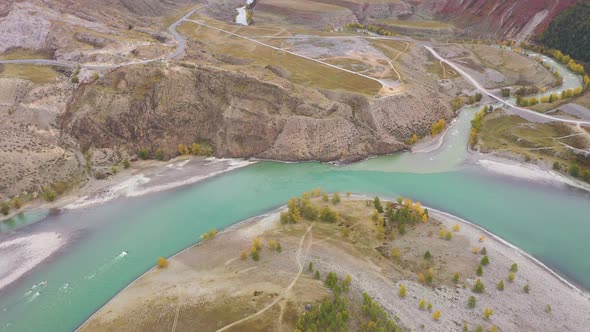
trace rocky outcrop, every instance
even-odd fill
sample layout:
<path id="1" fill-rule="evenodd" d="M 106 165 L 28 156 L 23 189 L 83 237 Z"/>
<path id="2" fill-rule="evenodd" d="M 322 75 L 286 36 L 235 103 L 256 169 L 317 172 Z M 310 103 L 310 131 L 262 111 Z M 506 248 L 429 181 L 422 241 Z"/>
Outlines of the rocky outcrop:
<path id="1" fill-rule="evenodd" d="M 313 101 L 273 84 L 243 74 L 205 67 L 190 68 L 136 65 L 120 69 L 89 85 L 82 86 L 60 121 L 63 131 L 76 139 L 84 147 L 121 149 L 134 154 L 138 149 L 163 150 L 168 158 L 177 155 L 177 145 L 205 140 L 214 146 L 218 157 L 255 157 L 285 160 L 357 160 L 370 155 L 389 153 L 405 148 L 404 142 L 414 131 L 413 126 L 421 127 L 425 130 L 440 117 L 450 118 L 451 113 L 449 109 L 440 105 L 431 112 L 423 112 L 424 118 L 400 114 L 408 104 L 420 105 L 412 96 L 380 99 L 378 103 L 361 96 L 326 91 L 322 101 Z M 415 121 L 407 122 L 412 117 Z"/>

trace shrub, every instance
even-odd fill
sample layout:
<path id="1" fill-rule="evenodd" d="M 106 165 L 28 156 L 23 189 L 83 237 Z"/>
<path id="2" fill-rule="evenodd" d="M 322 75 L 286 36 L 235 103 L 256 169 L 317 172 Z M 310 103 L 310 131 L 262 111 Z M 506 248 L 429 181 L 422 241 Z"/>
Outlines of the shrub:
<path id="1" fill-rule="evenodd" d="M 488 319 L 494 314 L 494 311 L 491 309 L 486 307 L 484 310 L 484 316 L 487 320 Z"/>
<path id="2" fill-rule="evenodd" d="M 579 177 L 580 170 L 578 166 L 574 164 L 569 167 L 568 172 L 572 177 Z"/>
<path id="3" fill-rule="evenodd" d="M 52 189 L 48 187 L 45 187 L 41 195 L 45 201 L 51 202 L 55 200 L 57 197 L 57 193 Z"/>
<path id="4" fill-rule="evenodd" d="M 278 246 L 278 242 L 276 240 L 272 239 L 270 240 L 269 240 L 267 244 L 270 250 L 276 250 L 277 246 Z"/>
<path id="5" fill-rule="evenodd" d="M 158 268 L 162 269 L 167 267 L 169 264 L 169 263 L 165 258 L 161 257 L 159 257 L 157 261 L 157 264 Z"/>
<path id="6" fill-rule="evenodd" d="M 401 284 L 399 287 L 398 293 L 399 297 L 403 298 L 407 297 L 406 296 L 407 291 L 405 285 Z"/>
<path id="7" fill-rule="evenodd" d="M 329 200 L 329 196 L 325 193 L 322 194 L 322 199 L 324 202 L 328 202 Z"/>
<path id="8" fill-rule="evenodd" d="M 426 279 L 427 283 L 432 283 L 434 275 L 434 271 L 432 267 L 430 268 L 429 268 L 427 272 Z"/>
<path id="9" fill-rule="evenodd" d="M 258 250 L 252 250 L 251 252 L 251 256 L 254 261 L 259 261 L 260 257 Z"/>
<path id="10" fill-rule="evenodd" d="M 333 194 L 332 199 L 332 203 L 335 205 L 339 204 L 341 200 L 340 194 L 337 192 Z"/>
<path id="11" fill-rule="evenodd" d="M 379 197 L 377 195 L 374 199 L 373 203 L 375 208 L 380 213 L 382 213 L 384 210 Z"/>
<path id="12" fill-rule="evenodd" d="M 432 125 L 431 130 L 431 136 L 433 136 L 433 137 L 439 134 L 444 130 L 446 126 L 446 121 L 443 119 L 441 119 Z"/>
<path id="13" fill-rule="evenodd" d="M 314 277 L 315 279 L 319 280 L 320 279 L 320 275 L 319 271 L 316 270 Z"/>
<path id="14" fill-rule="evenodd" d="M 445 240 L 449 241 L 451 240 L 453 235 L 452 234 L 449 230 L 447 233 L 446 231 Z"/>
<path id="15" fill-rule="evenodd" d="M 424 284 L 426 281 L 426 279 L 423 273 L 421 272 L 419 272 L 417 278 L 419 283 Z"/>
<path id="16" fill-rule="evenodd" d="M 514 273 L 518 272 L 518 267 L 516 263 L 514 263 L 511 265 L 510 272 L 514 272 Z"/>
<path id="17" fill-rule="evenodd" d="M 514 272 L 510 272 L 508 276 L 508 280 L 509 282 L 513 282 L 515 278 L 515 276 Z"/>
<path id="18" fill-rule="evenodd" d="M 399 248 L 393 248 L 391 252 L 391 256 L 396 259 L 397 259 L 401 256 L 401 252 Z"/>
<path id="19" fill-rule="evenodd" d="M 442 314 L 440 310 L 435 311 L 432 315 L 432 318 L 436 321 L 437 321 L 441 318 Z"/>
<path id="20" fill-rule="evenodd" d="M 482 266 L 486 266 L 489 265 L 489 259 L 487 255 L 485 256 L 481 259 L 480 265 L 481 264 Z"/>
<path id="21" fill-rule="evenodd" d="M 472 251 L 475 255 L 476 254 L 479 252 L 479 248 L 477 246 L 473 246 Z"/>
<path id="22" fill-rule="evenodd" d="M 352 281 L 351 275 L 347 274 L 342 282 L 342 286 L 343 290 L 348 291 L 350 285 Z"/>
<path id="23" fill-rule="evenodd" d="M 312 188 L 311 195 L 313 197 L 319 197 L 322 193 L 322 192 L 321 188 L 314 188 L 313 190 Z"/>
<path id="24" fill-rule="evenodd" d="M 485 255 L 487 255 L 487 249 L 484 247 L 483 247 L 480 252 L 480 254 Z"/>
<path id="25" fill-rule="evenodd" d="M 71 80 L 73 82 L 71 83 L 78 84 L 80 82 L 78 76 L 73 76 Z"/>
<path id="26" fill-rule="evenodd" d="M 419 308 L 420 310 L 424 310 L 426 306 L 426 301 L 427 300 L 423 299 L 419 302 Z"/>
<path id="27" fill-rule="evenodd" d="M 246 260 L 248 256 L 248 254 L 246 250 L 245 250 L 241 252 L 240 257 L 241 260 Z"/>
<path id="28" fill-rule="evenodd" d="M 469 308 L 475 308 L 476 304 L 476 298 L 474 296 L 470 296 L 468 300 L 467 304 Z"/>
<path id="29" fill-rule="evenodd" d="M 483 274 L 483 269 L 482 265 L 478 265 L 477 270 L 476 268 L 476 273 L 478 276 L 482 276 Z"/>
<path id="30" fill-rule="evenodd" d="M 430 312 L 432 309 L 432 303 L 430 302 L 428 302 L 427 306 L 427 310 Z"/>
<path id="31" fill-rule="evenodd" d="M 124 169 L 128 169 L 130 167 L 130 163 L 128 159 L 126 159 L 123 161 L 123 165 Z"/>
<path id="32" fill-rule="evenodd" d="M 550 313 L 552 310 L 552 308 L 550 304 L 547 304 L 545 308 L 545 312 L 548 313 Z"/>
<path id="33" fill-rule="evenodd" d="M 444 239 L 446 235 L 446 231 L 444 229 L 440 229 L 439 232 L 439 237 L 440 239 Z"/>
<path id="34" fill-rule="evenodd" d="M 458 232 L 460 231 L 460 226 L 459 224 L 455 224 L 454 226 L 453 224 L 453 231 Z"/>
<path id="35" fill-rule="evenodd" d="M 424 255 L 424 259 L 429 260 L 430 260 L 432 256 L 431 257 L 431 253 L 427 250 Z"/>
<path id="36" fill-rule="evenodd" d="M 455 272 L 453 276 L 452 280 L 454 283 L 458 283 L 460 278 L 460 276 L 459 272 Z"/>
<path id="37" fill-rule="evenodd" d="M 148 150 L 146 149 L 142 149 L 138 150 L 137 154 L 140 159 L 145 160 L 149 158 L 150 156 L 150 154 Z"/>
<path id="38" fill-rule="evenodd" d="M 326 277 L 325 282 L 324 281 L 325 286 L 333 290 L 337 286 L 338 282 L 338 276 L 333 272 L 329 272 Z"/>
<path id="39" fill-rule="evenodd" d="M 19 196 L 13 198 L 12 203 L 13 208 L 17 210 L 21 208 L 22 206 L 22 202 Z"/>
<path id="40" fill-rule="evenodd" d="M 485 291 L 485 287 L 481 280 L 479 279 L 477 279 L 475 284 L 474 285 L 472 289 L 473 292 L 478 293 L 482 293 Z"/>
<path id="41" fill-rule="evenodd" d="M 523 291 L 528 294 L 530 292 L 530 288 L 528 284 L 523 287 Z"/>
<path id="42" fill-rule="evenodd" d="M 253 240 L 253 248 L 255 248 L 257 250 L 261 250 L 262 248 L 262 242 L 260 238 L 259 237 L 255 237 Z"/>
<path id="43" fill-rule="evenodd" d="M 337 221 L 338 219 L 338 215 L 337 211 L 330 209 L 327 205 L 320 210 L 320 215 L 319 217 L 321 221 L 326 222 L 333 223 Z"/>
<path id="44" fill-rule="evenodd" d="M 308 267 L 308 272 L 312 272 L 313 270 L 313 262 L 310 261 Z"/>
<path id="45" fill-rule="evenodd" d="M 158 149 L 155 153 L 155 157 L 156 159 L 161 161 L 164 160 L 164 152 L 160 149 Z"/>
<path id="46" fill-rule="evenodd" d="M 497 288 L 498 290 L 503 291 L 504 289 L 504 284 L 503 280 L 500 280 L 498 283 Z"/>
<path id="47" fill-rule="evenodd" d="M 8 203 L 4 202 L 0 204 L 0 213 L 2 213 L 4 215 L 8 215 L 10 210 Z"/>

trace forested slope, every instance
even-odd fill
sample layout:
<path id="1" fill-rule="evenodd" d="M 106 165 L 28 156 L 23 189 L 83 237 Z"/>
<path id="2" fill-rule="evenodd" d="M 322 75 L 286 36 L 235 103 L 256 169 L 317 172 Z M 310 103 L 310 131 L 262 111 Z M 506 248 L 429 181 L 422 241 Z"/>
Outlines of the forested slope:
<path id="1" fill-rule="evenodd" d="M 590 2 L 586 1 L 579 1 L 576 5 L 563 11 L 555 19 L 541 36 L 540 41 L 547 46 L 561 50 L 564 54 L 569 54 L 574 58 L 586 62 L 590 62 Z"/>

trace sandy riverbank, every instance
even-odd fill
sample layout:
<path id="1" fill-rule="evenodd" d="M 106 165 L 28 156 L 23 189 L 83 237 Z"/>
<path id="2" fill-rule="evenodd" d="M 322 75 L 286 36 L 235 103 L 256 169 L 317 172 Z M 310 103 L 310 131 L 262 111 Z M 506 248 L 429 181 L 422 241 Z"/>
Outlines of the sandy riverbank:
<path id="1" fill-rule="evenodd" d="M 185 158 L 175 159 L 165 163 L 153 161 L 137 162 L 132 167 L 104 180 L 91 180 L 84 186 L 70 192 L 54 202 L 44 202 L 38 201 L 28 206 L 24 212 L 36 209 L 81 209 L 100 204 L 122 197 L 134 197 L 194 183 L 254 163 L 249 161 L 233 159 L 199 158 Z M 17 228 L 28 226 L 24 224 L 15 227 L 0 235 L 0 290 L 18 280 L 29 271 L 53 255 L 68 243 L 70 235 L 66 230 L 36 232 L 36 231 L 19 232 Z"/>
<path id="2" fill-rule="evenodd" d="M 44 232 L 25 236 L 19 237 L 0 243 L 0 290 L 18 279 L 37 265 L 52 255 L 62 247 L 66 241 L 59 234 L 52 232 Z"/>
<path id="3" fill-rule="evenodd" d="M 183 156 L 164 162 L 152 160 L 134 162 L 131 168 L 121 170 L 116 174 L 105 179 L 99 180 L 92 178 L 82 186 L 74 189 L 60 197 L 55 202 L 46 202 L 40 199 L 30 201 L 23 210 L 13 211 L 0 222 L 21 213 L 39 209 L 57 209 L 61 208 L 70 209 L 84 208 L 97 204 L 101 204 L 120 197 L 135 197 L 151 193 L 168 190 L 178 187 L 195 183 L 214 176 L 256 163 L 255 162 L 239 159 L 225 159 Z"/>
<path id="4" fill-rule="evenodd" d="M 519 178 L 529 180 L 535 182 L 543 182 L 553 184 L 563 184 L 590 192 L 590 184 L 587 183 L 551 169 L 549 165 L 538 165 L 519 161 L 519 156 L 515 156 L 511 159 L 493 154 L 487 154 L 476 152 L 471 152 L 465 164 L 471 164 L 484 169 L 487 171 L 505 176 Z"/>
<path id="5" fill-rule="evenodd" d="M 352 287 L 349 296 L 353 314 L 361 292 L 367 292 L 404 326 L 413 329 L 423 326 L 430 331 L 460 331 L 465 320 L 471 329 L 480 324 L 487 329 L 493 325 L 505 331 L 566 330 L 581 331 L 580 327 L 590 326 L 590 302 L 588 293 L 579 290 L 537 261 L 503 240 L 464 220 L 439 211 L 431 210 L 431 222 L 418 225 L 406 234 L 380 244 L 374 241 L 370 217 L 372 207 L 366 207 L 364 196 L 353 196 L 339 205 L 346 226 L 352 219 L 350 236 L 341 235 L 342 225 L 314 223 L 309 234 L 305 232 L 307 225 L 280 225 L 276 212 L 234 225 L 211 240 L 200 243 L 172 257 L 168 269 L 151 269 L 111 300 L 82 326 L 82 331 L 99 331 L 126 328 L 132 326 L 153 330 L 176 326 L 177 331 L 198 328 L 203 331 L 214 331 L 230 323 L 253 314 L 272 303 L 277 303 L 260 315 L 240 327 L 253 330 L 291 331 L 303 305 L 316 301 L 329 291 L 319 282 L 314 280 L 311 273 L 296 278 L 297 253 L 303 248 L 303 262 L 311 261 L 322 276 L 332 270 L 342 277 L 347 274 L 352 276 Z M 276 239 L 283 245 L 283 252 L 278 254 L 263 248 L 261 261 L 241 260 L 238 253 L 249 247 L 251 239 L 259 235 L 263 240 Z M 436 271 L 434 285 L 423 285 L 416 280 L 416 272 L 424 263 L 422 256 L 426 249 L 433 254 L 432 265 Z M 486 248 L 490 263 L 481 277 L 475 276 L 475 269 L 482 255 L 472 253 L 472 246 Z M 441 310 L 443 317 L 435 322 L 428 311 L 418 309 L 420 298 L 432 302 L 434 310 Z M 436 236 L 440 228 L 451 229 L 457 223 L 461 227 L 450 242 Z M 487 286 L 484 294 L 475 294 L 470 290 L 477 277 Z M 513 283 L 507 280 L 510 266 L 517 262 L 519 269 Z M 406 285 L 408 295 L 403 300 L 396 295 L 400 284 Z M 392 259 L 388 252 L 394 247 L 401 248 L 401 259 Z M 489 321 L 483 317 L 483 310 L 486 306 L 496 312 Z M 476 308 L 467 308 L 467 299 L 473 295 L 477 298 Z M 455 284 L 449 281 L 456 270 L 461 272 L 460 282 Z M 499 280 L 504 280 L 505 288 L 502 292 L 495 288 Z M 296 282 L 293 290 L 283 292 L 291 282 Z M 530 293 L 523 292 L 524 285 L 529 285 Z M 251 296 L 256 290 L 265 296 Z"/>

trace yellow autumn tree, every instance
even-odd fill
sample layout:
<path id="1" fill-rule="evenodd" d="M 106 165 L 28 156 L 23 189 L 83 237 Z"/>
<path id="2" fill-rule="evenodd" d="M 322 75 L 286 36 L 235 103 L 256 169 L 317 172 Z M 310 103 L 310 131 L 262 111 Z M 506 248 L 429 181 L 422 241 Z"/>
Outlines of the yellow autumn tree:
<path id="1" fill-rule="evenodd" d="M 487 320 L 488 319 L 494 314 L 494 311 L 491 309 L 486 307 L 484 310 L 484 316 Z"/>
<path id="2" fill-rule="evenodd" d="M 158 268 L 162 269 L 167 267 L 169 265 L 168 261 L 164 258 L 163 257 L 159 257 L 157 261 L 157 264 Z"/>
<path id="3" fill-rule="evenodd" d="M 262 248 L 262 242 L 260 238 L 259 237 L 255 237 L 253 240 L 253 245 L 251 246 L 257 250 L 263 249 Z"/>
<path id="4" fill-rule="evenodd" d="M 399 288 L 399 289 L 398 293 L 401 298 L 405 298 L 407 293 L 407 291 L 405 285 L 401 284 Z"/>
<path id="5" fill-rule="evenodd" d="M 414 133 L 408 142 L 409 145 L 413 145 L 417 143 L 419 138 L 417 138 L 419 137 L 415 134 Z"/>
<path id="6" fill-rule="evenodd" d="M 426 279 L 423 273 L 421 272 L 419 272 L 417 278 L 419 283 L 424 284 L 426 283 Z"/>
<path id="7" fill-rule="evenodd" d="M 444 130 L 446 126 L 446 122 L 443 118 L 439 120 L 431 126 L 431 135 L 434 136 L 438 135 L 439 134 Z"/>
<path id="8" fill-rule="evenodd" d="M 441 318 L 442 314 L 440 310 L 435 310 L 437 311 L 433 312 L 432 317 L 435 321 L 437 321 Z"/>

